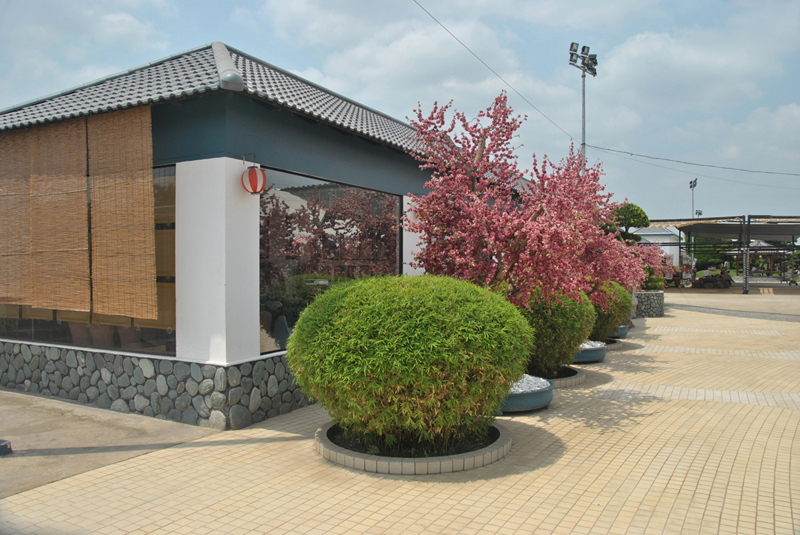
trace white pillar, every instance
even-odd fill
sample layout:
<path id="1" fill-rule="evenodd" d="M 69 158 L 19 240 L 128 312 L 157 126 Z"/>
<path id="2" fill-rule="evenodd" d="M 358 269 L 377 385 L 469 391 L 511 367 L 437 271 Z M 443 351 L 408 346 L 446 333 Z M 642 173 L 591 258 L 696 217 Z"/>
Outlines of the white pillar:
<path id="1" fill-rule="evenodd" d="M 417 244 L 421 241 L 420 234 L 408 231 L 404 228 L 402 231 L 402 274 L 415 275 L 421 275 L 425 273 L 424 269 L 420 268 L 413 268 L 408 264 L 414 260 L 412 254 L 421 250 Z M 407 196 L 403 196 L 403 214 L 407 215 L 412 220 L 416 220 L 414 213 L 410 210 L 411 198 Z"/>
<path id="2" fill-rule="evenodd" d="M 241 160 L 226 158 L 202 160 L 178 163 L 176 169 L 176 356 L 178 360 L 221 365 L 255 360 L 259 355 L 259 199 L 245 192 L 239 178 L 246 167 Z"/>

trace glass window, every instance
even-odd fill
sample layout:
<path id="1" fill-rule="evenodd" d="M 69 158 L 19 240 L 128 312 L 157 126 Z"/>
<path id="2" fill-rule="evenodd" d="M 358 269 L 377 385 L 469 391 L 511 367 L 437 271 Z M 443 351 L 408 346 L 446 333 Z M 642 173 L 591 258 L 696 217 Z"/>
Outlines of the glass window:
<path id="1" fill-rule="evenodd" d="M 399 273 L 400 196 L 392 195 L 267 169 L 267 188 L 261 195 L 260 238 L 260 295 L 261 353 L 283 350 L 299 314 L 317 295 L 338 282 L 377 275 L 395 275 Z"/>
<path id="2" fill-rule="evenodd" d="M 153 169 L 156 262 L 158 301 L 158 319 L 154 320 L 95 314 L 84 312 L 33 308 L 28 306 L 0 305 L 0 338 L 16 339 L 34 342 L 72 345 L 84 348 L 111 349 L 175 356 L 175 259 L 174 255 L 175 233 L 175 166 L 166 166 Z"/>

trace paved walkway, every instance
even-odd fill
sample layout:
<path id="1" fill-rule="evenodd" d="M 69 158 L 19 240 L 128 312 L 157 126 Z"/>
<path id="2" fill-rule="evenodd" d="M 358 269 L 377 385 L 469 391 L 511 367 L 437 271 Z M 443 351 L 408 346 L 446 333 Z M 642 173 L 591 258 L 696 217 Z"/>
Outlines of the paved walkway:
<path id="1" fill-rule="evenodd" d="M 551 408 L 501 419 L 515 436 L 511 454 L 503 461 L 474 471 L 427 476 L 384 476 L 355 472 L 322 460 L 313 450 L 313 432 L 329 418 L 315 405 L 240 431 L 214 434 L 74 475 L 0 500 L 0 533 L 84 534 L 327 533 L 607 533 L 618 534 L 641 533 L 800 533 L 800 321 L 773 321 L 762 317 L 773 312 L 800 318 L 800 293 L 762 293 L 752 291 L 747 297 L 738 290 L 669 290 L 667 316 L 637 321 L 621 350 L 610 352 L 604 363 L 585 365 L 587 380 L 582 386 L 556 391 Z M 708 310 L 736 311 L 726 315 Z"/>

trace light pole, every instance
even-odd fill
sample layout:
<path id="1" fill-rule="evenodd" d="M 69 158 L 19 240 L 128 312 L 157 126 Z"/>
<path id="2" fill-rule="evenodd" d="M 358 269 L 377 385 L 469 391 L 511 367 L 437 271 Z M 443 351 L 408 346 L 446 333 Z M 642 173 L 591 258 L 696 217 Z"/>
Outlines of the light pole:
<path id="1" fill-rule="evenodd" d="M 692 196 L 692 219 L 698 216 L 703 212 L 700 211 L 695 212 L 694 205 L 694 190 L 697 185 L 697 178 L 693 179 L 695 180 L 690 180 L 689 184 Z M 692 236 L 692 265 L 694 268 L 694 263 L 695 261 L 694 256 L 695 250 L 694 243 L 695 239 L 693 234 Z M 701 212 L 699 214 L 697 212 Z"/>
<path id="2" fill-rule="evenodd" d="M 581 152 L 582 166 L 585 170 L 586 155 L 585 128 L 585 81 L 587 72 L 594 77 L 597 75 L 596 67 L 598 63 L 596 54 L 589 54 L 590 46 L 583 46 L 578 54 L 580 45 L 574 41 L 570 46 L 569 63 L 582 71 L 582 131 Z M 580 58 L 580 64 L 577 63 Z"/>

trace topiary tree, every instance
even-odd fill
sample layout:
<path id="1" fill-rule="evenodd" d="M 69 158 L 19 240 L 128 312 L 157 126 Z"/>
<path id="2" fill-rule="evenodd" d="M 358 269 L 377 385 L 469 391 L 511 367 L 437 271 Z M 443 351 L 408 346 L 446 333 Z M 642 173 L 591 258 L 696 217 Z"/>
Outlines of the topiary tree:
<path id="1" fill-rule="evenodd" d="M 428 454 L 442 452 L 463 439 L 485 436 L 512 384 L 521 377 L 533 345 L 534 332 L 515 307 L 496 294 L 467 282 L 445 277 L 427 275 L 418 277 L 378 277 L 337 285 L 315 299 L 301 315 L 289 340 L 287 357 L 300 388 L 317 400 L 343 428 L 360 436 L 380 454 L 392 454 L 401 445 L 418 445 Z"/>
<path id="2" fill-rule="evenodd" d="M 650 221 L 644 210 L 637 205 L 627 202 L 615 210 L 615 218 L 616 224 L 620 229 L 620 238 L 638 243 L 641 239 L 641 236 L 631 233 L 631 228 L 644 228 L 650 226 Z"/>
<path id="3" fill-rule="evenodd" d="M 519 308 L 523 316 L 534 329 L 536 333 L 536 346 L 531 354 L 528 362 L 527 373 L 534 376 L 549 378 L 555 377 L 561 367 L 570 364 L 580 345 L 586 340 L 593 328 L 596 316 L 594 307 L 584 293 L 579 298 L 574 300 L 560 295 L 558 300 L 554 300 L 548 305 L 538 296 L 534 295 L 530 301 L 528 308 Z"/>
<path id="4" fill-rule="evenodd" d="M 605 307 L 595 304 L 595 308 L 596 318 L 593 329 L 589 335 L 589 340 L 605 342 L 610 335 L 617 331 L 620 326 L 627 323 L 631 311 L 632 303 L 632 297 L 621 285 L 613 281 L 609 281 L 598 290 L 605 295 Z"/>

